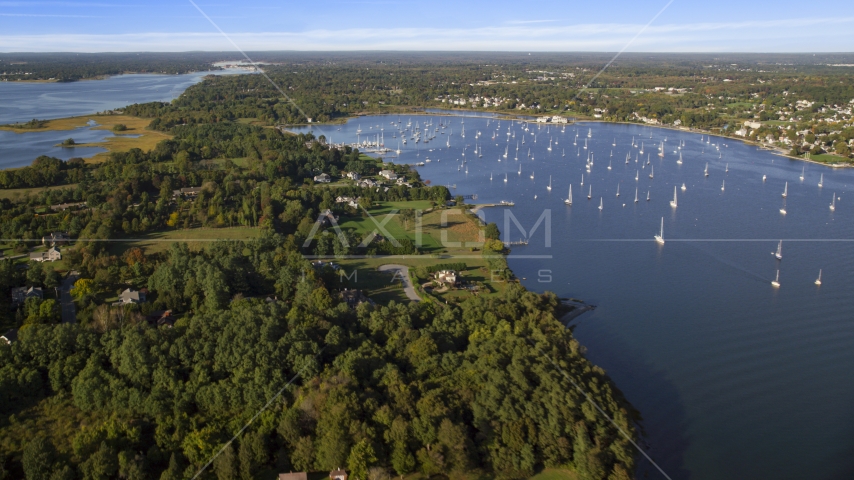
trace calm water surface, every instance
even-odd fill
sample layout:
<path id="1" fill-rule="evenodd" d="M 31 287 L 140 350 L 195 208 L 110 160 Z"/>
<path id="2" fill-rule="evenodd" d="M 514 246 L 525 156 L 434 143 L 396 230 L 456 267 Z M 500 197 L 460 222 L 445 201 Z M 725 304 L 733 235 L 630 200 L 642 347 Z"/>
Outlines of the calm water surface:
<path id="1" fill-rule="evenodd" d="M 854 303 L 847 288 L 854 283 L 854 171 L 833 169 L 786 159 L 736 141 L 634 125 L 583 124 L 561 127 L 530 126 L 478 117 L 411 116 L 412 127 L 432 121 L 433 141 L 414 144 L 409 130 L 396 162 L 413 164 L 431 159 L 420 171 L 423 179 L 452 187 L 452 194 L 478 194 L 478 204 L 513 199 L 516 207 L 486 209 L 487 220 L 497 222 L 506 238 L 515 240 L 525 235 L 511 222 L 505 227 L 505 210 L 511 211 L 528 230 L 545 210 L 551 212 L 552 244 L 547 248 L 542 224 L 525 247 L 515 247 L 512 254 L 550 258 L 509 258 L 509 265 L 529 289 L 585 299 L 599 308 L 575 320 L 575 332 L 593 362 L 603 366 L 642 415 L 649 452 L 674 479 L 823 479 L 854 478 L 854 376 Z M 383 116 L 354 119 L 344 126 L 313 128 L 334 141 L 355 141 L 360 127 L 362 140 L 381 134 L 387 147 L 397 149 L 401 136 L 395 121 L 405 128 L 411 117 Z M 653 242 L 663 216 L 665 245 Z M 783 260 L 779 261 L 771 254 L 783 238 Z M 572 183 L 574 205 L 563 204 Z M 779 267 L 781 288 L 770 286 Z M 835 212 L 828 209 L 834 192 L 838 196 Z M 590 173 L 584 168 L 589 154 L 594 157 Z M 669 206 L 677 186 L 678 208 Z M 821 267 L 823 285 L 813 285 Z M 655 471 L 642 468 L 651 478 L 661 478 Z M 663 141 L 665 158 L 656 156 Z M 781 196 L 788 181 L 788 198 Z"/>
<path id="2" fill-rule="evenodd" d="M 107 110 L 120 108 L 131 104 L 158 101 L 171 101 L 208 74 L 225 75 L 248 72 L 241 70 L 226 70 L 177 75 L 139 74 L 120 75 L 100 80 L 56 83 L 0 82 L 0 124 L 7 124 L 35 119 L 51 119 L 81 116 Z M 109 131 L 91 130 L 88 126 L 71 131 L 23 132 L 0 131 L 0 169 L 29 165 L 38 156 L 47 155 L 66 160 L 73 157 L 90 157 L 107 150 L 96 147 L 59 148 L 54 146 L 70 137 L 79 143 L 99 142 L 111 135 Z"/>

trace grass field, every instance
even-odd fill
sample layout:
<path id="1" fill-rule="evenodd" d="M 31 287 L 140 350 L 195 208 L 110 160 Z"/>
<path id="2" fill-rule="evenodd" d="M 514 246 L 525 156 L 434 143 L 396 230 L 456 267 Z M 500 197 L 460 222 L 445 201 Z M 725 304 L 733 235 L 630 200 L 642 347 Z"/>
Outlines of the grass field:
<path id="1" fill-rule="evenodd" d="M 841 156 L 826 154 L 819 154 L 815 155 L 810 155 L 809 160 L 826 163 L 850 163 L 851 160 Z M 806 158 L 802 154 L 801 158 Z"/>
<path id="2" fill-rule="evenodd" d="M 47 190 L 58 190 L 67 188 L 71 189 L 76 188 L 77 184 L 68 184 L 66 185 L 62 185 L 46 187 L 23 188 L 17 189 L 0 189 L 0 198 L 15 199 L 29 195 L 33 193 L 36 193 Z"/>
<path id="3" fill-rule="evenodd" d="M 206 245 L 216 240 L 245 240 L 259 237 L 261 233 L 260 228 L 250 227 L 232 227 L 230 228 L 199 228 L 172 230 L 147 234 L 127 241 L 111 242 L 110 252 L 115 255 L 120 255 L 129 248 L 136 247 L 143 248 L 147 254 L 167 251 L 174 242 L 187 242 L 191 250 L 200 250 Z"/>
<path id="4" fill-rule="evenodd" d="M 480 282 L 484 284 L 483 295 L 502 291 L 506 284 L 492 281 L 486 261 L 481 254 L 479 239 L 482 229 L 475 219 L 461 214 L 463 209 L 441 209 L 425 213 L 422 220 L 422 255 L 364 258 L 335 260 L 350 278 L 351 287 L 366 290 L 368 295 L 379 303 L 386 303 L 390 300 L 408 301 L 399 283 L 391 283 L 392 274 L 378 272 L 376 268 L 386 264 L 401 264 L 414 269 L 446 263 L 464 262 L 467 266 L 461 277 L 467 282 Z M 395 238 L 408 238 L 415 243 L 416 233 L 412 220 L 406 226 L 398 214 L 382 227 Z M 387 202 L 370 212 L 380 224 L 385 220 L 385 215 L 379 212 L 387 212 L 393 208 L 402 209 L 410 208 L 419 209 L 429 207 L 429 202 L 425 201 Z M 348 217 L 338 221 L 341 227 L 365 236 L 377 228 L 370 218 Z M 474 294 L 467 290 L 452 290 L 435 296 L 441 299 L 467 298 Z"/>
<path id="5" fill-rule="evenodd" d="M 7 126 L 0 129 L 12 131 L 22 134 L 29 132 L 35 132 L 52 130 L 57 131 L 72 130 L 86 125 L 89 120 L 95 120 L 99 125 L 93 129 L 102 130 L 111 130 L 117 124 L 124 124 L 128 129 L 121 132 L 116 132 L 114 137 L 108 138 L 103 142 L 89 144 L 83 143 L 76 146 L 94 146 L 106 148 L 108 152 L 102 152 L 87 160 L 89 162 L 98 163 L 103 161 L 109 157 L 110 152 L 121 152 L 136 148 L 146 151 L 153 149 L 160 141 L 171 138 L 171 135 L 161 132 L 145 129 L 151 120 L 143 118 L 121 115 L 91 115 L 86 116 L 49 120 L 43 128 L 27 130 L 11 128 Z M 127 135 L 141 135 L 134 138 Z"/>

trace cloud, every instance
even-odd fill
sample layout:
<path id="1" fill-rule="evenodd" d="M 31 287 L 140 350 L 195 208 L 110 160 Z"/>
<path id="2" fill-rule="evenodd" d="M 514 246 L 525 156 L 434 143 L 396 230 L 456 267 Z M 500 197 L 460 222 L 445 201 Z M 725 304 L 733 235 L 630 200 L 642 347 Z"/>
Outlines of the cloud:
<path id="1" fill-rule="evenodd" d="M 352 50 L 473 51 L 616 51 L 622 49 L 644 26 L 636 24 L 597 24 L 550 25 L 507 24 L 474 28 L 417 28 L 395 27 L 319 29 L 305 31 L 246 33 L 228 33 L 232 40 L 243 50 L 267 50 L 348 51 Z M 849 27 L 854 21 L 854 17 L 812 18 L 733 22 L 677 23 L 650 26 L 631 46 L 630 51 L 710 52 L 715 51 L 849 51 L 854 37 L 854 31 Z M 68 34 L 0 35 L 0 48 L 4 51 L 175 51 L 201 50 L 230 51 L 234 48 L 225 37 L 215 32 L 153 32 L 118 34 Z"/>

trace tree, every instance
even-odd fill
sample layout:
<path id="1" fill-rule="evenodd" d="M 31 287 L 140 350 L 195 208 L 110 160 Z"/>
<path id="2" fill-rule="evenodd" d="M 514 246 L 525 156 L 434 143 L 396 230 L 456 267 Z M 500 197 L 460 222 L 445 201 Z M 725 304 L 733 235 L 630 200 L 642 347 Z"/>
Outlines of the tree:
<path id="1" fill-rule="evenodd" d="M 213 463 L 214 470 L 218 480 L 232 480 L 238 478 L 238 471 L 236 467 L 236 460 L 234 450 L 229 443 L 219 456 L 217 456 Z"/>
<path id="2" fill-rule="evenodd" d="M 301 471 L 309 471 L 313 469 L 314 461 L 314 447 L 312 438 L 308 436 L 305 436 L 298 439 L 295 444 L 291 458 L 294 468 Z"/>
<path id="3" fill-rule="evenodd" d="M 240 475 L 243 480 L 252 480 L 259 467 L 265 463 L 267 459 L 267 453 L 262 436 L 258 432 L 245 435 L 241 443 L 239 451 Z"/>
<path id="4" fill-rule="evenodd" d="M 496 223 L 492 222 L 487 224 L 484 230 L 485 239 L 496 240 L 500 239 L 500 232 Z"/>
<path id="5" fill-rule="evenodd" d="M 26 276 L 28 285 L 38 287 L 42 286 L 44 278 L 44 265 L 40 262 L 29 262 Z"/>
<path id="6" fill-rule="evenodd" d="M 87 297 L 93 296 L 95 292 L 93 280 L 81 278 L 76 281 L 75 282 L 70 292 L 73 297 L 77 300 L 81 300 Z"/>
<path id="7" fill-rule="evenodd" d="M 183 476 L 181 465 L 175 453 L 173 453 L 170 458 L 169 464 L 167 468 L 161 475 L 159 480 L 182 480 Z"/>
<path id="8" fill-rule="evenodd" d="M 43 283 L 45 288 L 54 288 L 59 286 L 60 280 L 59 275 L 52 266 L 48 266 L 44 268 L 44 278 Z"/>
<path id="9" fill-rule="evenodd" d="M 402 476 L 413 471 L 415 467 L 415 458 L 409 450 L 404 442 L 399 441 L 394 444 L 392 455 L 392 466 L 398 475 Z"/>
<path id="10" fill-rule="evenodd" d="M 362 439 L 355 445 L 351 449 L 347 462 L 348 468 L 350 471 L 350 476 L 356 480 L 368 480 L 368 469 L 372 463 L 377 461 L 373 446 L 366 439 Z"/>
<path id="11" fill-rule="evenodd" d="M 106 442 L 101 442 L 99 449 L 93 454 L 81 465 L 81 469 L 84 473 L 85 480 L 107 480 L 113 477 L 118 472 L 118 462 L 117 455 L 107 446 Z"/>
<path id="12" fill-rule="evenodd" d="M 41 437 L 37 437 L 25 446 L 22 455 L 22 465 L 27 480 L 50 480 L 50 473 L 52 469 L 56 454 L 54 446 L 47 440 Z"/>

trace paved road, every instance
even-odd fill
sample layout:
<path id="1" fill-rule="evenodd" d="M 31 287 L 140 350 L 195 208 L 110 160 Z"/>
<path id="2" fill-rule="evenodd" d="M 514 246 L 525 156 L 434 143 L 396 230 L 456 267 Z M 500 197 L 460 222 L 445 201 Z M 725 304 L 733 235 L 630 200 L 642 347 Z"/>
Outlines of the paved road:
<path id="1" fill-rule="evenodd" d="M 379 266 L 378 270 L 382 272 L 395 272 L 395 277 L 399 277 L 403 283 L 405 293 L 410 300 L 417 302 L 421 301 L 413 286 L 409 275 L 408 266 L 393 264 Z"/>
<path id="2" fill-rule="evenodd" d="M 80 277 L 77 271 L 71 271 L 62 283 L 61 294 L 61 317 L 63 323 L 76 323 L 76 309 L 71 296 L 70 291 L 75 281 Z"/>

